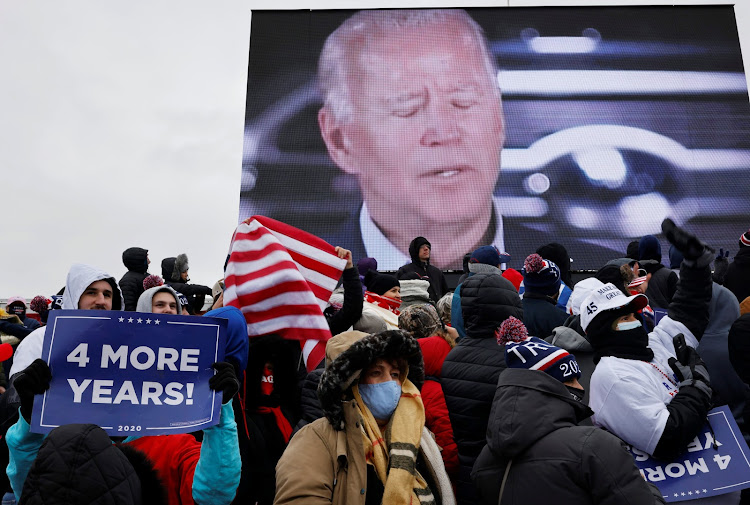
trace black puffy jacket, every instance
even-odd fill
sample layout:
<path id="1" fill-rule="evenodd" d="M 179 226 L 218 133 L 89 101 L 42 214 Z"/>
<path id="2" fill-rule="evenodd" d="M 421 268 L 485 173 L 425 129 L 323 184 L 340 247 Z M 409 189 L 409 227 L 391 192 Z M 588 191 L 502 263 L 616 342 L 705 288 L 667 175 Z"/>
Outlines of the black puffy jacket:
<path id="1" fill-rule="evenodd" d="M 45 439 L 31 467 L 25 482 L 20 502 L 29 505 L 135 505 L 166 504 L 166 494 L 155 470 L 144 454 L 130 447 L 116 446 L 102 429 L 92 424 L 71 424 L 57 428 Z"/>
<path id="2" fill-rule="evenodd" d="M 136 311 L 138 297 L 144 292 L 143 281 L 148 275 L 148 250 L 138 247 L 131 247 L 124 251 L 122 255 L 122 261 L 128 271 L 119 281 L 119 285 L 125 301 L 125 311 Z"/>
<path id="3" fill-rule="evenodd" d="M 664 503 L 660 493 L 642 478 L 632 457 L 618 438 L 603 430 L 590 426 L 577 426 L 580 421 L 590 416 L 592 412 L 586 405 L 571 398 L 564 385 L 544 372 L 524 369 L 508 369 L 500 376 L 493 402 L 487 433 L 487 444 L 476 461 L 472 475 L 476 485 L 480 504 L 522 505 L 537 503 L 564 505 L 582 505 L 604 503 L 615 505 Z M 508 461 L 511 463 L 502 499 L 498 501 L 499 492 Z"/>
<path id="4" fill-rule="evenodd" d="M 491 405 L 500 372 L 505 369 L 504 349 L 497 344 L 494 332 L 509 315 L 523 320 L 523 311 L 520 297 L 512 284 L 500 274 L 499 269 L 497 274 L 476 274 L 466 279 L 461 288 L 461 308 L 465 326 L 466 335 L 448 355 L 443 364 L 441 382 L 459 454 L 459 474 L 456 484 L 457 499 L 459 504 L 475 504 L 475 491 L 470 475 L 473 464 L 485 443 L 485 437 Z"/>

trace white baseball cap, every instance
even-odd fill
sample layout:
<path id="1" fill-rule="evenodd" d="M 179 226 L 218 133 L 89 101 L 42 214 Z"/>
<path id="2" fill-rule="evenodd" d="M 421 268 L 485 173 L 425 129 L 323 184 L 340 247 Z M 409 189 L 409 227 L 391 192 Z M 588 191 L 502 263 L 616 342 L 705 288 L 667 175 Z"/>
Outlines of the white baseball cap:
<path id="1" fill-rule="evenodd" d="M 637 312 L 648 304 L 648 299 L 645 295 L 639 294 L 631 296 L 627 296 L 610 282 L 602 286 L 591 291 L 591 292 L 580 305 L 580 321 L 582 329 L 586 331 L 592 320 L 598 315 L 603 312 L 629 306 L 633 312 Z"/>
<path id="2" fill-rule="evenodd" d="M 582 303 L 594 289 L 604 286 L 604 283 L 594 277 L 589 277 L 576 283 L 566 305 L 567 312 L 572 315 L 576 315 L 580 314 L 580 308 Z"/>

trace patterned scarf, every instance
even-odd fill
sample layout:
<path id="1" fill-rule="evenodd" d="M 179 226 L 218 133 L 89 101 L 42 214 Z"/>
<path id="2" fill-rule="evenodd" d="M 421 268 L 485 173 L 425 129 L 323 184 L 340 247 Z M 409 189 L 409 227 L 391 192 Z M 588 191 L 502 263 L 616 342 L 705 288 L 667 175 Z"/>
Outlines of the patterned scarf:
<path id="1" fill-rule="evenodd" d="M 383 434 L 371 413 L 362 400 L 357 385 L 352 388 L 358 409 L 362 419 L 361 426 L 366 462 L 373 465 L 380 480 L 384 486 L 383 502 L 392 505 L 407 505 L 412 504 L 435 505 L 435 498 L 424 479 L 416 469 L 416 463 L 425 417 L 424 408 L 419 390 L 412 382 L 407 379 L 402 383 L 402 393 L 397 407 Z"/>
<path id="2" fill-rule="evenodd" d="M 366 291 L 364 295 L 366 301 L 373 304 L 377 306 L 388 310 L 397 315 L 401 314 L 400 313 L 399 308 L 401 304 L 401 301 L 388 297 L 382 296 L 372 292 Z"/>

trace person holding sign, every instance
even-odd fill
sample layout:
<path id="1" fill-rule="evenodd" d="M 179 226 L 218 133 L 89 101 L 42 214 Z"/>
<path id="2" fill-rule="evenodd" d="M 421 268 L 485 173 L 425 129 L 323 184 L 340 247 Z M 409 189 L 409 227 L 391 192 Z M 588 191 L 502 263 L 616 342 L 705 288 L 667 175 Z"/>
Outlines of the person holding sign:
<path id="1" fill-rule="evenodd" d="M 73 264 L 68 274 L 62 301 L 62 309 L 99 310 L 124 310 L 124 299 L 115 278 L 109 274 L 93 266 L 82 264 Z M 10 372 L 11 377 L 28 366 L 36 359 L 41 357 L 45 328 L 42 327 L 29 334 L 19 345 L 15 353 L 13 365 Z"/>
<path id="2" fill-rule="evenodd" d="M 425 414 L 419 389 L 425 377 L 419 343 L 405 331 L 393 330 L 371 335 L 356 331 L 342 333 L 329 340 L 326 347 L 326 368 L 320 382 L 319 395 L 326 417 L 305 426 L 293 437 L 276 467 L 276 489 L 275 504 L 333 505 L 383 503 L 392 505 L 412 503 L 452 505 L 456 502 L 437 445 L 428 430 L 424 428 Z"/>
<path id="3" fill-rule="evenodd" d="M 232 364 L 219 361 L 212 366 L 217 372 L 209 381 L 209 386 L 213 391 L 222 391 L 222 405 L 219 424 L 203 430 L 203 442 L 199 443 L 190 434 L 136 437 L 127 437 L 122 442 L 144 453 L 158 471 L 170 505 L 227 505 L 233 500 L 239 482 L 241 467 L 236 426 L 231 399 L 239 391 L 239 383 Z M 38 493 L 39 489 L 26 484 L 28 472 L 55 472 L 55 468 L 34 468 L 33 463 L 44 442 L 45 435 L 30 432 L 31 414 L 35 395 L 43 394 L 49 387 L 52 376 L 48 365 L 41 359 L 37 359 L 17 376 L 15 384 L 21 403 L 19 420 L 8 431 L 6 438 L 10 456 L 7 473 L 17 500 L 23 501 L 28 494 Z M 34 482 L 45 482 L 36 475 Z M 60 491 L 57 486 L 49 492 Z M 48 475 L 48 480 L 54 479 L 53 475 Z M 68 485 L 76 484 L 73 479 Z M 58 477 L 56 481 L 66 479 Z"/>
<path id="4" fill-rule="evenodd" d="M 594 349 L 594 359 L 597 365 L 591 379 L 590 406 L 594 411 L 593 420 L 636 448 L 660 460 L 672 460 L 686 450 L 689 443 L 701 432 L 711 405 L 712 393 L 706 368 L 695 350 L 707 326 L 712 289 L 710 265 L 714 250 L 667 218 L 661 226 L 668 240 L 684 255 L 677 290 L 669 306 L 668 315 L 661 320 L 651 333 L 647 333 L 634 314 L 649 302 L 643 294 L 627 296 L 610 283 L 595 289 L 581 304 L 581 325 Z"/>

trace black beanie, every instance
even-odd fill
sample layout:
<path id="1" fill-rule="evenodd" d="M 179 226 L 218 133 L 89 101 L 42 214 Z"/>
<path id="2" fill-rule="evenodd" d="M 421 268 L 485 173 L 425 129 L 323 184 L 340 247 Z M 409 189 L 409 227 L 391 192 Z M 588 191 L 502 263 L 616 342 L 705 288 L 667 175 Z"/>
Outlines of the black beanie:
<path id="1" fill-rule="evenodd" d="M 370 269 L 365 276 L 364 282 L 368 291 L 375 293 L 378 295 L 382 295 L 394 287 L 400 286 L 399 280 L 393 276 L 386 274 L 381 274 Z"/>
<path id="2" fill-rule="evenodd" d="M 625 285 L 623 277 L 619 266 L 614 264 L 608 264 L 599 269 L 595 275 L 595 278 L 606 284 L 607 283 L 612 283 L 623 293 L 627 294 L 629 291 Z"/>

